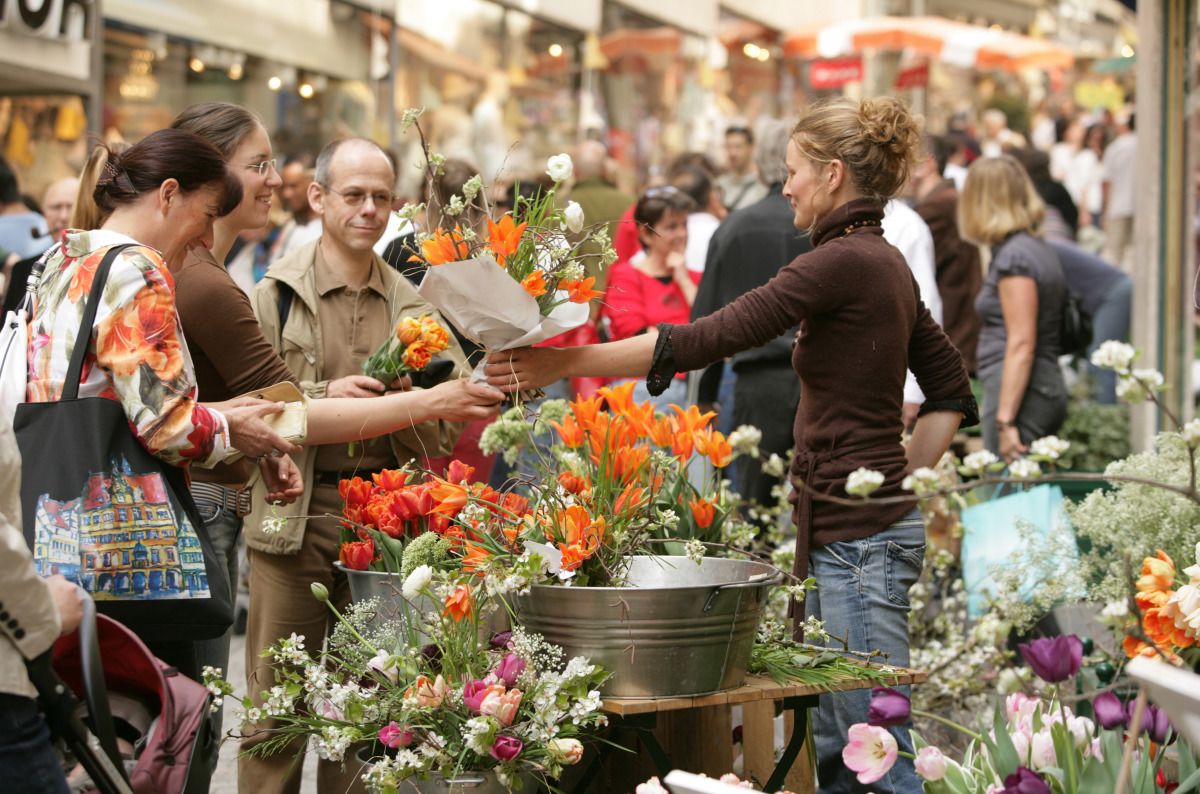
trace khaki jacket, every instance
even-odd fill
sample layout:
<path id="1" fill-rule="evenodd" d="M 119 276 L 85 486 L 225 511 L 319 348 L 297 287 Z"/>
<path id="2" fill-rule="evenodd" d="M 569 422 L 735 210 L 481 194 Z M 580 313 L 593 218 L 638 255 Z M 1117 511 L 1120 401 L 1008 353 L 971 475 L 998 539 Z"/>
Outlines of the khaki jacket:
<path id="1" fill-rule="evenodd" d="M 318 298 L 313 273 L 318 240 L 304 245 L 276 261 L 257 286 L 252 301 L 264 335 L 300 381 L 302 389 L 309 398 L 324 398 L 328 381 L 324 376 L 323 342 L 317 311 Z M 278 554 L 296 554 L 301 548 L 314 478 L 315 448 L 306 447 L 293 457 L 304 477 L 305 493 L 292 504 L 280 507 L 267 506 L 265 499 L 266 488 L 257 473 L 251 482 L 253 489 L 252 508 L 244 523 L 247 545 L 259 551 Z M 464 424 L 436 420 L 394 433 L 389 438 L 395 458 L 401 463 L 450 453 Z M 403 317 L 429 313 L 439 316 L 434 308 L 420 297 L 410 283 L 375 254 L 375 266 L 379 268 L 388 294 L 393 326 Z M 288 285 L 294 294 L 285 325 L 281 330 L 279 322 L 279 283 Z M 458 376 L 469 373 L 462 351 L 452 336 L 451 345 L 442 355 L 459 363 Z M 286 521 L 280 532 L 263 532 L 264 518 L 281 515 Z"/>
<path id="2" fill-rule="evenodd" d="M 36 575 L 31 553 L 21 530 L 20 482 L 20 456 L 12 427 L 0 421 L 0 692 L 36 698 L 36 692 L 27 675 L 24 660 L 34 658 L 51 647 L 60 633 L 60 620 L 46 583 Z"/>

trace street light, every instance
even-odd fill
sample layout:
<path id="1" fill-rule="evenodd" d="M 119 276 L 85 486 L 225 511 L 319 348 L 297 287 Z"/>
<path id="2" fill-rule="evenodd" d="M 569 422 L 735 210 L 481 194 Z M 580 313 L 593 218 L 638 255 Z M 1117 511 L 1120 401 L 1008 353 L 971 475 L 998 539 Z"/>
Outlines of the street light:
<path id="1" fill-rule="evenodd" d="M 305 82 L 298 87 L 298 94 L 304 99 L 310 99 L 315 95 L 315 90 L 312 84 Z"/>
<path id="2" fill-rule="evenodd" d="M 278 91 L 282 86 L 282 81 L 280 77 L 276 76 L 271 76 L 267 82 L 268 88 L 272 91 Z"/>
<path id="3" fill-rule="evenodd" d="M 548 51 L 549 55 L 554 58 L 560 58 L 563 54 L 563 47 L 557 43 L 553 43 L 549 46 Z"/>

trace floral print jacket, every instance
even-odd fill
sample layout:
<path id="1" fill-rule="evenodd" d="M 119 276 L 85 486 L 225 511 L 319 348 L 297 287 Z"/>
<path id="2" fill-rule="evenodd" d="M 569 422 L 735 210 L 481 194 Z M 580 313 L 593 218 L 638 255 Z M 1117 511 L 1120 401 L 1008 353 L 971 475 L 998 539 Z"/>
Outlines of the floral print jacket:
<path id="1" fill-rule="evenodd" d="M 136 437 L 149 452 L 178 467 L 194 462 L 204 467 L 213 466 L 233 454 L 227 422 L 221 413 L 198 404 L 194 371 L 175 309 L 173 281 L 159 252 L 140 245 L 123 250 L 114 260 L 98 308 L 91 345 L 83 363 L 79 397 L 103 397 L 120 402 Z M 60 400 L 71 353 L 97 268 L 110 246 L 137 242 L 115 231 L 65 231 L 60 245 L 50 251 L 36 294 L 30 327 L 28 399 L 31 403 Z"/>

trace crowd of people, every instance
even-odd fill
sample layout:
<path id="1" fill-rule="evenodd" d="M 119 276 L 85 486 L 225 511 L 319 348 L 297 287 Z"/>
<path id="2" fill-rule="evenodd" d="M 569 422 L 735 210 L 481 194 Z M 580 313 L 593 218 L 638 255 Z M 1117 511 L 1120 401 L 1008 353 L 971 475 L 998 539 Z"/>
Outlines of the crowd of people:
<path id="1" fill-rule="evenodd" d="M 497 413 L 505 391 L 538 386 L 559 397 L 592 390 L 606 379 L 637 379 L 636 399 L 715 409 L 725 427 L 756 426 L 763 458 L 793 452 L 791 474 L 817 491 L 836 493 L 859 465 L 885 473 L 884 494 L 897 494 L 906 471 L 936 462 L 958 429 L 981 421 L 984 444 L 1008 460 L 1063 424 L 1068 392 L 1062 330 L 1069 297 L 1093 318 L 1096 342 L 1129 334 L 1134 118 L 1121 114 L 1088 126 L 1074 110 L 1022 137 L 997 110 L 984 112 L 977 135 L 964 126 L 932 136 L 895 99 L 828 102 L 807 110 L 794 127 L 773 120 L 726 130 L 723 169 L 702 153 L 684 153 L 632 195 L 616 187 L 603 144 L 589 140 L 573 151 L 574 179 L 568 194 L 592 224 L 607 224 L 618 260 L 594 273 L 604 294 L 587 325 L 541 348 L 492 357 L 489 386 L 458 377 L 421 391 L 363 376 L 362 365 L 405 316 L 437 313 L 415 291 L 422 274 L 408 260 L 435 217 L 405 222 L 393 211 L 420 197 L 445 206 L 480 169 L 465 161 L 446 160 L 424 197 L 400 196 L 396 156 L 367 139 L 334 140 L 317 153 L 292 152 L 281 164 L 265 127 L 250 110 L 226 103 L 197 104 L 133 146 L 98 146 L 80 178 L 53 183 L 35 210 L 0 160 L 0 251 L 9 308 L 31 295 L 28 401 L 58 401 L 97 260 L 120 244 L 96 318 L 81 394 L 119 401 L 140 444 L 167 464 L 188 468 L 191 492 L 224 575 L 238 583 L 238 538 L 248 549 L 247 689 L 254 694 L 273 682 L 262 649 L 295 632 L 315 648 L 329 630 L 327 609 L 309 596 L 310 582 L 322 582 L 338 606 L 350 601 L 346 578 L 333 568 L 339 543 L 340 479 L 449 455 L 475 463 L 477 477 L 503 483 L 508 470 L 478 449 L 479 432 Z M 848 515 L 801 492 L 793 495 L 798 534 L 797 573 L 812 572 L 821 587 L 806 608 L 857 646 L 887 649 L 897 665 L 907 661 L 905 592 L 922 570 L 924 527 L 912 506 L 889 505 Z M 0 489 L 3 533 L 0 605 L 23 587 L 29 640 L 0 643 L 0 700 L 20 718 L 0 729 L 0 769 L 30 769 L 49 781 L 56 765 L 20 665 L 75 624 L 69 586 L 62 578 L 32 581 L 15 492 Z M 850 791 L 839 753 L 848 727 L 866 714 L 866 696 L 823 697 L 816 730 L 822 791 Z M 298 791 L 301 769 L 293 752 L 239 757 L 239 784 L 248 791 Z M 228 669 L 230 633 L 195 643 L 144 638 L 156 654 L 195 679 L 204 666 Z M 308 397 L 306 437 L 289 441 L 266 421 L 282 404 L 246 396 L 280 383 L 291 383 Z M 745 499 L 767 504 L 778 481 L 747 457 L 728 475 Z M 494 212 L 550 186 L 532 174 L 494 191 Z M 446 354 L 462 376 L 486 354 L 459 333 Z M 321 760 L 320 791 L 347 790 L 356 772 Z M 900 763 L 878 790 L 919 791 L 911 766 Z M 1094 399 L 1114 401 L 1114 382 L 1096 377 Z M 11 427 L 0 428 L 0 454 L 13 450 Z M 487 217 L 467 212 L 460 221 L 483 229 Z M 981 410 L 971 394 L 971 376 L 982 386 Z"/>

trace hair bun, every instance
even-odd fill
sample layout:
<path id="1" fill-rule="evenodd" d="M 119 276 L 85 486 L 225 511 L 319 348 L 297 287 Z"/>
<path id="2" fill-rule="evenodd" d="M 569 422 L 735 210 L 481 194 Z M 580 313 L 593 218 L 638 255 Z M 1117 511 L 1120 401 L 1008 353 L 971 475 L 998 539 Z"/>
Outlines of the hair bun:
<path id="1" fill-rule="evenodd" d="M 918 125 L 906 107 L 899 101 L 891 97 L 863 98 L 859 104 L 859 119 L 864 138 L 869 142 L 880 145 L 910 147 L 919 135 Z"/>

